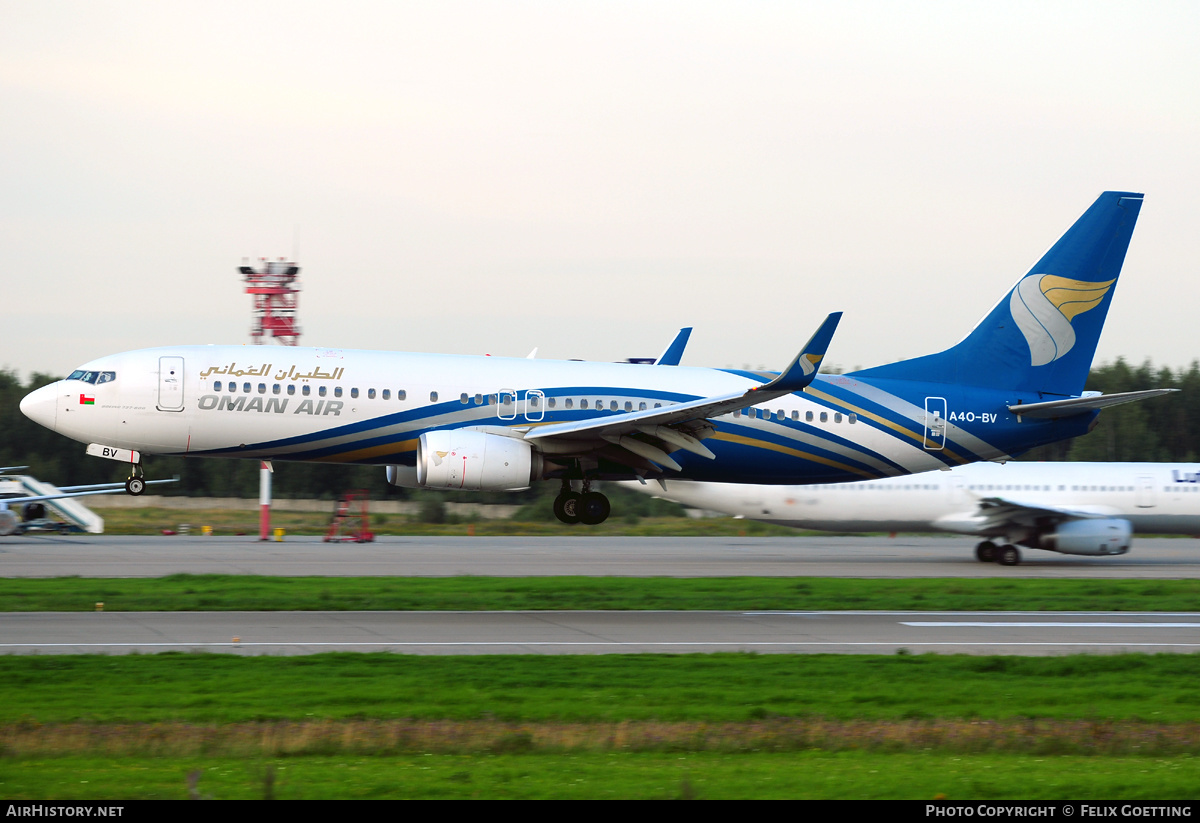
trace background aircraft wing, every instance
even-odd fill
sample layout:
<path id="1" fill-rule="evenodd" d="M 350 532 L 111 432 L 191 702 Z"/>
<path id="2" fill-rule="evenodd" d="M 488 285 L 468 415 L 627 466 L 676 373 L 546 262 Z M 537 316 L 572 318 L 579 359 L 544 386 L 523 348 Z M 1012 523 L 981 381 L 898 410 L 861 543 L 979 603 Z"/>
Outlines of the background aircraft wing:
<path id="1" fill-rule="evenodd" d="M 1105 518 L 1112 517 L 1110 513 L 1093 512 L 1028 503 L 992 496 L 979 499 L 978 514 L 985 519 L 985 528 L 995 528 L 1013 523 L 1025 526 L 1042 526 L 1069 520 Z"/>
<path id="2" fill-rule="evenodd" d="M 23 504 L 50 500 L 116 493 L 125 491 L 124 483 L 113 483 L 109 484 L 96 484 L 92 486 L 85 486 L 67 487 L 68 490 L 46 495 L 4 497 L 0 498 L 0 509 L 15 504 Z M 146 481 L 147 485 L 178 482 L 179 477 L 173 479 Z"/>

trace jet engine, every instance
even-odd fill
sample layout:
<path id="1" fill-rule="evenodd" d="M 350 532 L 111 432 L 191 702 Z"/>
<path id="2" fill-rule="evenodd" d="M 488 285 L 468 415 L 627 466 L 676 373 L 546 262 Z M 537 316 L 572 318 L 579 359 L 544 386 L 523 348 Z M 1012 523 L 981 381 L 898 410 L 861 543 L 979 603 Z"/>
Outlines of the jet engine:
<path id="1" fill-rule="evenodd" d="M 542 455 L 521 439 L 474 430 L 455 429 L 428 432 L 419 437 L 416 466 L 417 485 L 427 488 L 499 491 L 526 488 L 542 474 Z"/>
<path id="2" fill-rule="evenodd" d="M 1054 530 L 1039 535 L 1036 547 L 1065 554 L 1086 555 L 1109 555 L 1124 554 L 1130 550 L 1132 535 L 1131 522 L 1123 519 L 1105 518 L 1066 521 L 1057 525 Z"/>
<path id="3" fill-rule="evenodd" d="M 386 466 L 386 474 L 387 482 L 392 486 L 407 488 L 420 488 L 417 478 L 417 471 L 415 466 L 393 465 Z"/>

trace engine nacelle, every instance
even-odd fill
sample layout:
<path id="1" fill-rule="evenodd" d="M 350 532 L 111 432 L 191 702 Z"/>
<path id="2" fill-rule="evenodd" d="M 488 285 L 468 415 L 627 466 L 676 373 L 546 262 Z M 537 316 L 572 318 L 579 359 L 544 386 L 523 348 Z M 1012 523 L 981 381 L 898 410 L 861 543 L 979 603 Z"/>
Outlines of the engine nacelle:
<path id="1" fill-rule="evenodd" d="M 387 481 L 390 485 L 407 488 L 419 488 L 420 486 L 417 477 L 417 470 L 415 466 L 411 467 L 402 465 L 388 465 L 386 468 L 386 475 Z"/>
<path id="2" fill-rule="evenodd" d="M 417 483 L 427 488 L 500 491 L 526 488 L 542 474 L 542 456 L 523 440 L 474 430 L 455 429 L 427 432 L 419 437 L 416 471 Z"/>
<path id="3" fill-rule="evenodd" d="M 1068 521 L 1060 524 L 1052 531 L 1039 536 L 1037 547 L 1065 554 L 1086 555 L 1109 555 L 1124 554 L 1130 550 L 1133 528 L 1128 520 L 1112 518 L 1110 519 L 1088 519 Z"/>

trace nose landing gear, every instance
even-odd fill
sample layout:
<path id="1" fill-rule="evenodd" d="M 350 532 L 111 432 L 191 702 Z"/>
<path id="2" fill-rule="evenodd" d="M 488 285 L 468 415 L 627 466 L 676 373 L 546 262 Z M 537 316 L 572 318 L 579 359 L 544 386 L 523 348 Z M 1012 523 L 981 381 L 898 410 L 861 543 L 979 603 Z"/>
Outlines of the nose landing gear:
<path id="1" fill-rule="evenodd" d="M 133 464 L 132 474 L 125 482 L 125 489 L 128 494 L 132 496 L 139 496 L 144 492 L 146 484 L 144 478 L 144 471 L 140 463 Z"/>

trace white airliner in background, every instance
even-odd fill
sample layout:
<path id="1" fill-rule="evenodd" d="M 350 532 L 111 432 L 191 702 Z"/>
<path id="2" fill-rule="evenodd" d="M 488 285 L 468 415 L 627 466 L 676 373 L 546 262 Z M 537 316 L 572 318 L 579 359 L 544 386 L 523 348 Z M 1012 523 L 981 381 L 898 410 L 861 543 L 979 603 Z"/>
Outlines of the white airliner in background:
<path id="1" fill-rule="evenodd" d="M 949 470 L 858 483 L 774 486 L 666 480 L 666 491 L 632 482 L 622 485 L 693 507 L 796 528 L 841 532 L 920 532 L 941 531 L 985 537 L 975 550 L 978 560 L 1013 565 L 1020 562 L 1019 546 L 1076 555 L 1114 555 L 1129 552 L 1132 533 L 1200 535 L 1200 464 L 1110 463 L 1011 462 L 1007 464 L 978 463 Z"/>
<path id="2" fill-rule="evenodd" d="M 85 443 L 88 453 L 133 464 L 127 491 L 142 493 L 141 454 L 383 465 L 392 484 L 440 489 L 511 490 L 551 477 L 563 482 L 554 511 L 563 522 L 599 523 L 609 515 L 609 500 L 590 485 L 597 480 L 678 478 L 745 483 L 827 483 L 895 476 L 1009 456 L 1089 431 L 1103 407 L 1159 394 L 1162 390 L 1102 396 L 1082 391 L 1142 203 L 1141 194 L 1105 191 L 960 344 L 939 353 L 843 375 L 817 375 L 841 314 L 831 314 L 782 374 L 666 365 L 677 361 L 687 336 L 677 340 L 655 365 L 563 361 L 291 347 L 175 346 L 100 357 L 22 399 L 21 411 L 40 424 Z M 917 289 L 909 312 L 897 314 L 898 325 L 942 322 L 961 298 L 931 304 Z"/>

